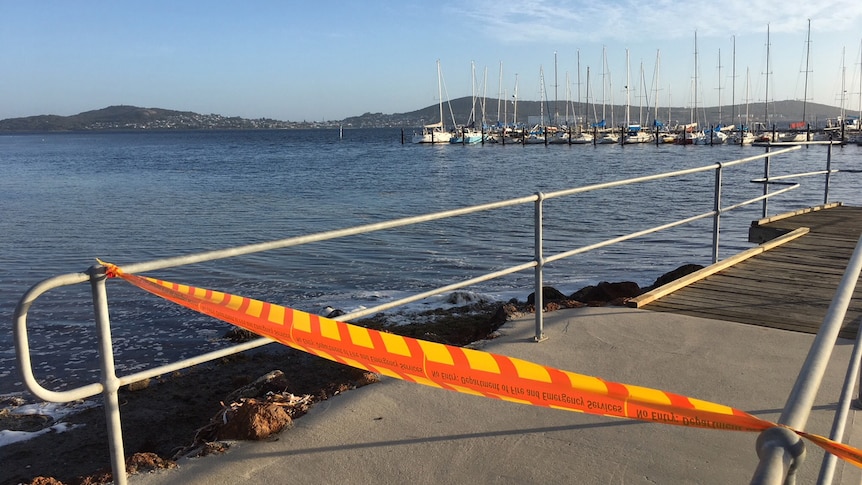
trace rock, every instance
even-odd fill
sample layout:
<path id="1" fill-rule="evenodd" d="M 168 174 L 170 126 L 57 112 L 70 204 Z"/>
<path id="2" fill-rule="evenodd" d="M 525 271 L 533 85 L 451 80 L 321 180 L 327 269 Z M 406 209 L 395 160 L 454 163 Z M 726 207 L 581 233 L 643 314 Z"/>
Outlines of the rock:
<path id="1" fill-rule="evenodd" d="M 568 298 L 558 290 L 552 287 L 546 286 L 542 288 L 542 295 L 543 303 L 553 302 L 565 300 Z M 527 301 L 528 305 L 535 305 L 535 291 L 528 296 Z"/>
<path id="2" fill-rule="evenodd" d="M 136 453 L 134 454 L 126 460 L 126 469 L 128 474 L 134 474 L 159 469 L 167 469 L 176 468 L 177 464 L 173 461 L 164 459 L 153 453 L 148 452 L 146 453 Z"/>
<path id="3" fill-rule="evenodd" d="M 685 264 L 657 278 L 653 284 L 642 291 L 648 291 L 660 287 L 684 276 L 704 268 L 704 266 L 695 264 Z"/>
<path id="4" fill-rule="evenodd" d="M 623 299 L 634 297 L 642 293 L 638 284 L 634 282 L 618 282 L 614 283 L 606 282 L 601 282 L 595 286 L 588 286 L 572 294 L 569 298 L 592 305 L 598 305 L 612 303 L 621 303 Z"/>
<path id="5" fill-rule="evenodd" d="M 218 440 L 261 440 L 280 432 L 291 424 L 292 420 L 285 410 L 279 404 L 249 399 L 244 402 L 238 409 L 230 415 L 226 424 L 218 430 Z"/>
<path id="6" fill-rule="evenodd" d="M 33 479 L 30 483 L 30 485 L 65 485 L 61 482 L 51 477 L 38 476 Z"/>
<path id="7" fill-rule="evenodd" d="M 355 382 L 356 387 L 361 387 L 370 384 L 374 383 L 379 382 L 379 377 L 377 374 L 370 372 L 364 372 Z"/>

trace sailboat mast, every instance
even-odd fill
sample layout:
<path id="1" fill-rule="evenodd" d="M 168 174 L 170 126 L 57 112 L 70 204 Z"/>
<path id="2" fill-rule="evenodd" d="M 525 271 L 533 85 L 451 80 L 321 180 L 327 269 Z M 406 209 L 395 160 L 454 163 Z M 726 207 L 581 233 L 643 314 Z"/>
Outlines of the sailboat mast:
<path id="1" fill-rule="evenodd" d="M 630 124 L 630 79 L 629 50 L 627 47 L 626 52 L 626 83 L 627 83 L 625 87 L 626 97 L 625 115 L 626 129 Z"/>
<path id="2" fill-rule="evenodd" d="M 770 38 L 769 36 L 770 32 L 769 28 L 769 24 L 767 24 L 767 33 L 766 56 L 766 74 L 765 100 L 764 107 L 765 111 L 764 116 L 764 126 L 767 131 L 769 129 L 768 106 L 769 102 L 769 98 L 768 94 L 769 90 L 770 57 Z"/>
<path id="3" fill-rule="evenodd" d="M 607 60 L 605 56 L 605 65 L 607 72 L 607 76 L 608 90 L 610 94 L 611 120 L 611 127 L 616 127 L 615 120 L 615 108 L 614 101 L 612 80 L 609 68 L 607 65 Z"/>
<path id="4" fill-rule="evenodd" d="M 694 74 L 694 89 L 693 87 L 694 97 L 693 103 L 694 109 L 694 119 L 697 119 L 697 91 L 698 69 L 698 61 L 697 38 L 697 34 L 695 30 L 694 49 L 694 63 L 695 67 Z"/>
<path id="5" fill-rule="evenodd" d="M 577 104 L 575 105 L 574 114 L 573 112 L 575 124 L 577 126 L 581 125 L 580 124 L 579 115 L 580 111 L 581 99 L 581 94 L 580 61 L 580 53 L 578 48 L 577 53 Z"/>
<path id="6" fill-rule="evenodd" d="M 653 125 L 655 128 L 658 115 L 658 107 L 659 103 L 658 99 L 658 95 L 660 79 L 660 50 L 657 50 L 656 60 L 655 65 L 655 74 L 653 82 L 655 87 L 654 96 L 655 103 L 654 108 L 654 118 Z M 668 124 L 670 121 L 668 118 Z"/>
<path id="7" fill-rule="evenodd" d="M 503 103 L 505 98 L 503 84 L 503 62 L 501 61 L 500 63 L 498 85 L 498 99 L 497 118 L 498 123 L 500 120 L 501 103 Z"/>
<path id="8" fill-rule="evenodd" d="M 606 96 L 605 90 L 606 84 L 606 71 L 607 65 L 606 50 L 606 46 L 603 46 L 603 59 L 602 82 L 602 120 L 606 120 L 606 110 L 605 112 Z"/>
<path id="9" fill-rule="evenodd" d="M 467 125 L 474 124 L 475 122 L 476 92 L 475 64 L 474 61 L 471 61 L 471 110 L 470 115 L 467 122 Z"/>
<path id="10" fill-rule="evenodd" d="M 507 95 L 507 90 L 503 88 L 502 97 L 504 99 L 503 106 L 503 134 L 500 136 L 505 136 L 505 131 L 508 124 Z M 499 122 L 499 116 L 498 119 Z"/>
<path id="11" fill-rule="evenodd" d="M 732 81 L 731 85 L 732 95 L 732 110 L 731 123 L 734 124 L 736 123 L 735 102 L 735 83 L 736 75 L 735 38 L 735 34 L 732 38 Z"/>
<path id="12" fill-rule="evenodd" d="M 437 62 L 438 84 L 438 89 L 439 111 L 439 117 L 441 125 L 441 130 L 443 126 L 443 112 L 442 93 L 441 70 L 440 64 L 440 60 L 438 58 Z"/>
<path id="13" fill-rule="evenodd" d="M 506 127 L 509 123 L 509 109 L 508 100 L 503 103 L 503 134 L 499 136 L 506 136 Z M 509 94 L 504 88 L 503 93 L 503 99 L 506 99 L 506 95 Z M 499 117 L 497 117 L 497 121 L 501 121 Z"/>
<path id="14" fill-rule="evenodd" d="M 805 123 L 806 121 L 807 94 L 808 84 L 809 65 L 810 51 L 810 28 L 811 22 L 808 18 L 808 29 L 806 45 L 806 58 L 805 77 L 804 88 L 803 109 L 803 113 L 802 122 Z"/>
<path id="15" fill-rule="evenodd" d="M 587 105 L 590 105 L 590 68 L 588 65 L 586 68 L 586 98 L 585 98 Z M 597 117 L 595 113 L 595 105 L 593 104 L 594 123 L 598 123 Z M 587 111 L 587 116 L 589 114 Z"/>
<path id="16" fill-rule="evenodd" d="M 639 116 L 639 123 L 642 127 L 644 125 L 643 114 L 643 102 L 645 97 L 647 97 L 647 94 L 645 82 L 645 78 L 643 64 L 641 60 L 640 65 L 641 85 L 640 90 Z M 647 112 L 649 111 L 649 107 L 647 103 Z"/>
<path id="17" fill-rule="evenodd" d="M 517 113 L 518 91 L 518 73 L 515 73 L 515 84 L 513 98 L 514 96 L 514 106 L 513 121 L 513 125 L 517 126 Z"/>
<path id="18" fill-rule="evenodd" d="M 545 96 L 544 79 L 543 68 L 540 64 L 540 125 L 545 126 L 544 119 L 544 106 L 546 101 Z"/>
<path id="19" fill-rule="evenodd" d="M 483 72 L 483 82 L 482 105 L 481 103 L 482 109 L 482 129 L 484 129 L 487 123 L 486 116 L 487 92 L 488 70 L 487 65 Z"/>
<path id="20" fill-rule="evenodd" d="M 845 95 L 846 91 L 845 86 L 846 77 L 845 54 L 845 49 L 847 48 L 842 48 L 842 65 L 841 69 L 842 73 L 841 92 L 840 103 L 840 116 L 843 124 L 846 117 L 845 106 Z"/>
<path id="21" fill-rule="evenodd" d="M 750 72 L 748 66 L 746 69 L 746 92 L 745 96 L 746 106 L 745 127 L 748 128 L 749 120 L 749 110 L 750 94 L 749 96 L 750 90 Z"/>
<path id="22" fill-rule="evenodd" d="M 570 83 L 569 74 L 566 70 L 565 79 L 566 87 L 565 91 L 566 95 L 564 124 L 569 127 L 569 108 L 571 97 Z"/>
<path id="23" fill-rule="evenodd" d="M 718 52 L 718 89 L 717 87 L 718 93 L 718 106 L 719 110 L 718 115 L 718 124 L 722 124 L 722 100 L 721 93 L 722 89 L 721 84 L 722 79 L 721 76 L 721 67 L 722 69 L 721 60 L 721 51 L 719 47 Z"/>
<path id="24" fill-rule="evenodd" d="M 559 121 L 558 98 L 558 81 L 557 58 L 557 53 L 558 52 L 554 51 L 554 85 L 555 93 L 554 116 L 553 124 L 559 125 Z"/>

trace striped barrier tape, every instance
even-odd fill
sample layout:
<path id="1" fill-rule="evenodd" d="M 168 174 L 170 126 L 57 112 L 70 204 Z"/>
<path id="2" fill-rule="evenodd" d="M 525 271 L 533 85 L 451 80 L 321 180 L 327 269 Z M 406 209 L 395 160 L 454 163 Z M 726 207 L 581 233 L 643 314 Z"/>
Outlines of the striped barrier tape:
<path id="1" fill-rule="evenodd" d="M 381 332 L 249 298 L 126 273 L 115 265 L 98 261 L 106 268 L 107 277 L 119 277 L 142 289 L 183 306 L 257 333 L 296 349 L 337 362 L 391 377 L 443 389 L 518 403 L 593 414 L 689 427 L 758 432 L 781 425 L 758 418 L 743 411 L 719 404 L 649 388 L 607 381 L 599 378 L 566 371 L 511 357 Z M 862 468 L 862 450 L 799 430 L 790 430 L 842 459 Z"/>

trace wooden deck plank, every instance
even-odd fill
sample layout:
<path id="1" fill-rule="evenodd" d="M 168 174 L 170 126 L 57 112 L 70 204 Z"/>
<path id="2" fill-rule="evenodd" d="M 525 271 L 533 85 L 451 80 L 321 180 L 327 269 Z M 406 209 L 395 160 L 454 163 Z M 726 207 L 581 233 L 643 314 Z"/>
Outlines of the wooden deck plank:
<path id="1" fill-rule="evenodd" d="M 801 332 L 816 333 L 823 321 L 862 231 L 862 208 L 839 206 L 786 217 L 764 223 L 762 227 L 788 232 L 801 227 L 809 227 L 810 233 L 725 269 L 645 305 L 647 310 L 679 313 Z M 862 318 L 862 285 L 854 292 L 840 335 L 845 338 L 854 338 Z"/>

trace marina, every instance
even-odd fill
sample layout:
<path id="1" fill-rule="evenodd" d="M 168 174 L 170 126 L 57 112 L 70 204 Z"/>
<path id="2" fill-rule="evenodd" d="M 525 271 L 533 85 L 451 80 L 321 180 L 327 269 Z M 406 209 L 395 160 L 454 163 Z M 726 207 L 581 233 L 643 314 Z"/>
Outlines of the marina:
<path id="1" fill-rule="evenodd" d="M 469 116 L 466 123 L 457 122 L 463 115 L 455 112 L 445 90 L 440 60 L 437 60 L 437 94 L 439 113 L 435 123 L 423 126 L 421 132 L 414 132 L 412 143 L 446 144 L 504 143 L 530 145 L 545 144 L 616 144 L 745 145 L 755 143 L 834 141 L 845 143 L 862 143 L 862 73 L 849 82 L 857 87 L 858 109 L 848 108 L 852 95 L 847 89 L 845 57 L 842 53 L 840 81 L 839 107 L 821 106 L 819 115 L 809 113 L 809 76 L 811 72 L 811 21 L 809 18 L 804 52 L 803 89 L 801 98 L 784 102 L 793 104 L 793 114 L 775 112 L 775 102 L 770 96 L 770 77 L 772 73 L 770 26 L 766 25 L 764 96 L 758 104 L 763 113 L 755 115 L 751 111 L 751 66 L 746 67 L 744 99 L 736 103 L 736 36 L 732 37 L 730 103 L 724 107 L 721 93 L 723 88 L 721 48 L 718 49 L 717 104 L 707 109 L 704 100 L 697 32 L 694 32 L 692 80 L 687 105 L 675 108 L 678 114 L 672 115 L 669 86 L 664 102 L 659 97 L 661 50 L 657 48 L 651 83 L 648 87 L 642 60 L 639 79 L 633 83 L 629 49 L 625 48 L 625 104 L 615 105 L 607 49 L 603 45 L 600 95 L 591 95 L 590 66 L 586 67 L 586 83 L 581 83 L 581 52 L 577 51 L 577 81 L 573 83 L 566 71 L 564 113 L 559 112 L 557 52 L 554 52 L 553 101 L 547 93 L 543 66 L 539 65 L 538 102 L 532 102 L 528 114 L 522 106 L 520 118 L 518 113 L 519 83 L 517 73 L 511 101 L 505 94 L 502 61 L 500 65 L 499 89 L 496 97 L 476 94 L 476 67 L 471 63 L 472 94 L 469 100 Z M 639 98 L 637 119 L 631 115 L 633 94 Z M 688 112 L 689 119 L 682 122 L 680 112 Z M 488 107 L 495 104 L 498 108 L 495 117 Z M 660 105 L 667 107 L 667 113 L 658 111 Z M 487 70 L 481 84 L 487 86 Z M 508 113 L 509 103 L 513 109 L 512 119 Z M 572 95 L 572 84 L 576 85 L 576 95 Z M 444 116 L 444 104 L 448 107 L 448 116 Z M 466 105 L 465 98 L 456 104 Z M 601 104 L 601 117 L 597 107 Z"/>

